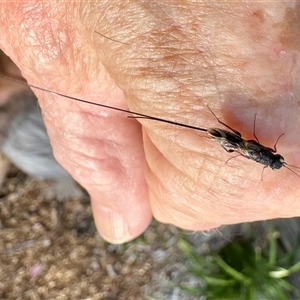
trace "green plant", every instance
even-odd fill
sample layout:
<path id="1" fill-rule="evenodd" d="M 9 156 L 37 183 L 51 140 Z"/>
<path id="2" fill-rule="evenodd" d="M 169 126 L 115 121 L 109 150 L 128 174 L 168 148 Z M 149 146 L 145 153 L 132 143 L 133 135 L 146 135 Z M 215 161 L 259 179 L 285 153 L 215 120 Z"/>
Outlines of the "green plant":
<path id="1" fill-rule="evenodd" d="M 190 261 L 190 270 L 193 274 L 202 279 L 204 283 L 204 287 L 194 287 L 180 286 L 181 288 L 190 293 L 198 296 L 202 295 L 209 299 L 243 299 L 248 300 L 274 299 L 283 300 L 290 299 L 291 291 L 295 292 L 295 288 L 287 282 L 287 277 L 293 273 L 300 271 L 300 261 L 293 265 L 291 262 L 291 255 L 284 255 L 283 252 L 279 252 L 279 247 L 277 241 L 278 233 L 273 231 L 270 235 L 267 245 L 263 247 L 254 247 L 252 241 L 241 239 L 230 242 L 216 253 L 197 254 L 190 244 L 182 239 L 177 244 Z"/>

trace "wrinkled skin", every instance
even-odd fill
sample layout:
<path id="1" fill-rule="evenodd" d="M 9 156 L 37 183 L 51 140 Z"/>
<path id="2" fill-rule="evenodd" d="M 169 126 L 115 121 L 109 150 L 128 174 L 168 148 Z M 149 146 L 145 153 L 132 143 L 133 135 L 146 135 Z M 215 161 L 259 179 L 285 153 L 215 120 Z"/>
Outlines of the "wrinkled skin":
<path id="1" fill-rule="evenodd" d="M 276 146 L 288 164 L 300 166 L 299 89 L 299 37 L 300 7 L 294 2 L 259 3 L 255 2 L 230 4 L 207 1 L 196 3 L 189 1 L 180 1 L 103 1 L 88 3 L 67 2 L 58 4 L 48 2 L 22 1 L 18 2 L 2 1 L 0 5 L 1 48 L 17 65 L 29 83 L 98 103 L 104 103 L 187 124 L 205 127 L 222 127 L 209 111 L 207 105 L 225 122 L 242 133 L 244 138 L 253 138 L 253 119 L 257 113 L 256 133 L 262 144 L 272 147 L 280 134 L 285 133 Z M 272 218 L 297 216 L 300 212 L 300 178 L 285 168 L 275 171 L 266 168 L 261 182 L 262 166 L 242 157 L 227 160 L 234 155 L 226 153 L 220 146 L 200 132 L 152 121 L 127 119 L 125 114 L 89 105 L 80 104 L 44 92 L 36 91 L 57 159 L 90 192 L 95 221 L 100 234 L 111 243 L 122 243 L 135 238 L 146 229 L 153 215 L 157 220 L 191 230 L 205 230 L 228 224 Z M 94 30 L 116 40 L 112 41 L 94 32 Z"/>

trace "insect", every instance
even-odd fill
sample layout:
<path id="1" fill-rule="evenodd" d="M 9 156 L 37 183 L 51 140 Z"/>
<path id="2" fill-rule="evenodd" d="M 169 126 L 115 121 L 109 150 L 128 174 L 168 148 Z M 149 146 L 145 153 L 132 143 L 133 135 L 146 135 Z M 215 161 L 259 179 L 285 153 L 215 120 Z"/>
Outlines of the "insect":
<path id="1" fill-rule="evenodd" d="M 261 164 L 264 165 L 261 177 L 263 181 L 263 172 L 265 168 L 269 167 L 273 170 L 279 169 L 283 167 L 287 168 L 292 172 L 299 177 L 299 175 L 289 168 L 290 167 L 300 169 L 298 167 L 287 164 L 284 159 L 280 154 L 276 154 L 277 151 L 276 146 L 279 140 L 284 134 L 281 134 L 278 138 L 273 148 L 266 147 L 261 144 L 258 139 L 255 133 L 256 114 L 254 120 L 254 127 L 253 134 L 256 140 L 246 140 L 242 138 L 242 134 L 238 131 L 229 126 L 221 121 L 219 119 L 209 107 L 208 108 L 220 124 L 226 127 L 230 131 L 218 128 L 212 128 L 204 129 L 206 128 L 195 127 L 170 121 L 158 119 L 151 116 L 143 116 L 130 112 L 134 115 L 127 117 L 132 118 L 139 118 L 155 120 L 161 121 L 172 124 L 180 126 L 207 132 L 208 133 L 208 137 L 213 139 L 223 147 L 229 153 L 233 152 L 237 152 L 242 156 L 249 159 Z M 108 37 L 97 31 L 95 33 L 104 38 L 114 42 L 128 46 L 132 46 L 129 43 L 120 41 L 114 38 Z"/>
<path id="2" fill-rule="evenodd" d="M 240 132 L 234 129 L 221 121 L 209 107 L 208 108 L 220 124 L 226 127 L 228 130 L 217 128 L 204 128 L 185 124 L 165 119 L 119 108 L 97 103 L 62 94 L 54 91 L 52 91 L 14 79 L 8 77 L 0 74 L 1 78 L 29 86 L 32 88 L 54 94 L 72 100 L 113 110 L 131 114 L 128 118 L 153 120 L 199 131 L 206 132 L 208 136 L 220 145 L 225 151 L 230 153 L 235 152 L 244 157 L 264 165 L 263 171 L 265 168 L 269 167 L 274 170 L 284 167 L 286 168 L 297 176 L 300 177 L 297 173 L 292 170 L 291 167 L 299 169 L 300 168 L 286 163 L 281 155 L 276 153 L 277 151 L 276 146 L 278 141 L 283 134 L 279 136 L 273 148 L 266 147 L 261 144 L 260 143 L 255 133 L 256 119 L 256 114 L 254 121 L 254 133 L 255 140 L 245 140 Z M 263 178 L 263 172 L 261 177 Z"/>
<path id="3" fill-rule="evenodd" d="M 245 157 L 263 165 L 264 165 L 263 171 L 265 168 L 269 167 L 273 170 L 279 169 L 283 167 L 286 168 L 299 177 L 299 175 L 288 167 L 300 168 L 295 166 L 290 165 L 285 162 L 283 156 L 276 154 L 277 151 L 276 146 L 279 140 L 284 134 L 283 132 L 277 139 L 275 143 L 273 148 L 266 147 L 261 144 L 258 139 L 255 132 L 256 122 L 256 116 L 255 114 L 253 133 L 255 140 L 247 140 L 243 139 L 241 133 L 219 120 L 212 110 L 208 107 L 219 123 L 231 130 L 232 131 L 223 130 L 218 128 L 208 129 L 209 136 L 216 140 L 227 152 L 236 152 Z M 262 171 L 261 180 L 263 180 L 263 173 Z"/>

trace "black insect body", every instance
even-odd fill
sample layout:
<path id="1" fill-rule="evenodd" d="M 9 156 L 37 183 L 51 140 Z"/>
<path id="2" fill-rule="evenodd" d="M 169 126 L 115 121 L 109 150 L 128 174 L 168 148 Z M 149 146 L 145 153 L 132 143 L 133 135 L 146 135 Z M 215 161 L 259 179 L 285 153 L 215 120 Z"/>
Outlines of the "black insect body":
<path id="1" fill-rule="evenodd" d="M 244 146 L 240 148 L 237 152 L 241 153 L 242 155 L 259 163 L 265 165 L 265 167 L 269 167 L 274 170 L 279 169 L 284 166 L 285 166 L 284 158 L 279 154 L 274 154 L 273 149 L 268 148 L 256 142 L 256 141 L 251 140 L 249 141 L 244 141 Z"/>
<path id="2" fill-rule="evenodd" d="M 243 139 L 240 132 L 232 128 L 218 119 L 218 118 L 209 107 L 208 107 L 219 123 L 231 130 L 229 131 L 217 128 L 207 129 L 208 136 L 216 141 L 228 152 L 236 152 L 247 158 L 264 165 L 264 169 L 269 167 L 273 170 L 279 169 L 283 167 L 287 168 L 292 172 L 299 177 L 299 175 L 288 167 L 300 168 L 295 166 L 290 165 L 285 162 L 283 156 L 276 154 L 277 151 L 276 146 L 279 140 L 284 134 L 282 134 L 278 137 L 273 149 L 268 147 L 266 147 L 259 143 L 258 139 L 255 133 L 256 114 L 254 120 L 254 131 L 253 133 L 256 140 L 247 140 Z"/>
<path id="3" fill-rule="evenodd" d="M 204 132 L 207 132 L 209 138 L 214 140 L 228 152 L 235 152 L 245 157 L 263 165 L 264 165 L 264 168 L 269 167 L 274 170 L 284 167 L 288 169 L 300 178 L 300 176 L 288 167 L 300 168 L 287 164 L 284 159 L 280 154 L 276 154 L 276 145 L 279 139 L 283 134 L 279 136 L 274 146 L 274 149 L 266 147 L 259 143 L 258 139 L 255 134 L 255 129 L 256 115 L 254 121 L 254 136 L 256 140 L 247 140 L 243 139 L 241 133 L 219 120 L 212 110 L 208 106 L 208 108 L 215 117 L 218 122 L 230 130 L 230 131 L 218 128 L 203 128 L 185 124 L 148 115 L 119 108 L 92 102 L 63 94 L 25 83 L 25 82 L 10 78 L 0 74 L 0 77 L 5 79 L 25 85 L 35 89 L 54 94 L 71 100 L 102 107 L 113 110 L 131 114 L 128 118 L 138 118 L 152 120 L 187 128 Z"/>
<path id="4" fill-rule="evenodd" d="M 236 152 L 249 159 L 253 160 L 270 168 L 274 170 L 279 169 L 285 165 L 284 158 L 278 154 L 274 154 L 275 151 L 273 149 L 266 147 L 262 145 L 258 142 L 253 140 L 244 140 L 241 135 L 217 128 L 208 129 L 208 133 L 209 137 L 215 140 L 228 152 Z"/>
<path id="5" fill-rule="evenodd" d="M 274 154 L 277 152 L 276 145 L 279 139 L 283 134 L 279 136 L 274 146 L 274 149 L 266 147 L 259 143 L 257 136 L 256 137 L 255 132 L 256 114 L 254 121 L 254 131 L 253 133 L 256 140 L 247 140 L 243 139 L 241 133 L 222 122 L 218 118 L 209 107 L 208 107 L 219 123 L 231 130 L 231 131 L 224 130 L 219 128 L 213 128 L 207 129 L 180 124 L 173 122 L 168 122 L 166 119 L 164 122 L 189 128 L 207 132 L 209 137 L 213 139 L 219 143 L 227 152 L 236 152 L 247 158 L 264 165 L 264 169 L 269 167 L 273 170 L 279 169 L 285 167 L 295 174 L 299 177 L 300 176 L 293 171 L 286 166 L 288 166 L 300 169 L 300 168 L 293 166 L 289 165 L 285 162 L 283 157 L 279 154 Z M 108 37 L 104 35 L 99 32 L 95 31 L 95 33 L 109 40 L 125 45 L 130 46 L 129 43 L 124 42 Z M 130 118 L 141 118 L 146 119 L 159 120 L 156 118 L 144 116 L 140 114 L 135 114 L 135 116 L 130 116 Z"/>

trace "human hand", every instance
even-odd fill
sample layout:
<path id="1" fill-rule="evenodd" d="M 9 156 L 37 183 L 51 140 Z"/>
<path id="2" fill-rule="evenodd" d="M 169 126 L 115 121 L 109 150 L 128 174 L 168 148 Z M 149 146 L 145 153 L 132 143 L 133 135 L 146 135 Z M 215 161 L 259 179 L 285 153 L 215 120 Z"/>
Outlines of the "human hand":
<path id="1" fill-rule="evenodd" d="M 297 16 L 298 8 L 289 3 L 243 3 L 232 6 L 224 3 L 164 2 L 102 2 L 84 3 L 10 2 L 1 2 L 1 47 L 16 63 L 29 83 L 94 102 L 124 108 L 154 116 L 200 127 L 221 127 L 209 111 L 207 105 L 226 123 L 243 133 L 246 138 L 253 138 L 253 119 L 257 112 L 256 134 L 264 145 L 272 146 L 281 133 L 285 133 L 278 145 L 278 149 L 288 163 L 299 166 L 298 115 L 298 76 L 297 30 L 290 19 Z M 262 166 L 242 157 L 225 162 L 232 156 L 203 134 L 196 131 L 149 120 L 139 120 L 143 125 L 143 131 L 137 122 L 120 113 L 102 108 L 80 104 L 46 93 L 35 91 L 39 99 L 57 159 L 90 193 L 96 225 L 101 235 L 110 242 L 119 243 L 129 241 L 143 232 L 150 222 L 152 214 L 160 221 L 191 230 L 204 230 L 228 224 L 279 217 L 291 217 L 297 215 L 300 208 L 298 203 L 300 178 L 285 168 L 277 171 L 266 170 L 261 182 Z M 122 44 L 99 35 L 94 31 L 126 43 Z"/>

